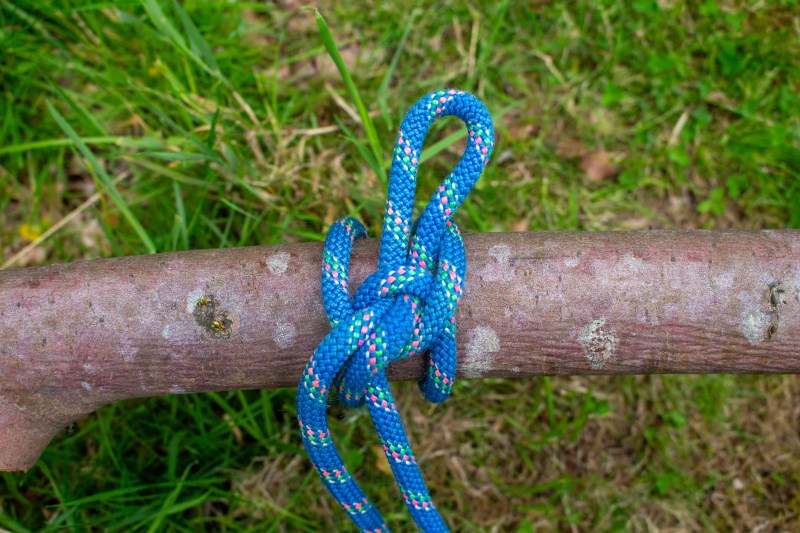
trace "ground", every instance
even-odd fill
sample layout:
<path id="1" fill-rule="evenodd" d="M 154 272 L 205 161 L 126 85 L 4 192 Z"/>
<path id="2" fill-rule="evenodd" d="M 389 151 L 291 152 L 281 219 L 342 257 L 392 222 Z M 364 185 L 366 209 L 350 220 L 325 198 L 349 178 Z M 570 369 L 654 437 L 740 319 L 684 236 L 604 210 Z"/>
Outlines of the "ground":
<path id="1" fill-rule="evenodd" d="M 333 219 L 350 214 L 363 220 L 373 236 L 380 230 L 388 156 L 403 112 L 422 94 L 450 85 L 481 96 L 494 116 L 498 137 L 495 155 L 482 180 L 456 217 L 463 231 L 606 230 L 657 228 L 779 228 L 800 226 L 800 18 L 797 1 L 585 1 L 426 2 L 411 10 L 406 2 L 340 1 L 319 5 L 352 82 L 344 82 L 312 14 L 295 2 L 17 2 L 0 0 L 0 265 L 14 267 L 147 252 L 320 240 Z M 647 377 L 461 381 L 445 405 L 427 406 L 410 383 L 395 388 L 435 501 L 455 531 L 564 529 L 573 531 L 796 530 L 800 525 L 800 432 L 800 382 L 794 377 Z M 348 523 L 310 469 L 297 433 L 291 389 L 174 396 L 113 404 L 65 429 L 30 472 L 0 477 L 0 527 L 13 531 L 310 531 L 347 529 Z M 346 460 L 397 532 L 409 530 L 407 511 L 391 485 L 366 413 L 332 406 L 330 418 Z M 419 207 L 459 156 L 464 135 L 454 120 L 433 128 L 421 172 Z"/>

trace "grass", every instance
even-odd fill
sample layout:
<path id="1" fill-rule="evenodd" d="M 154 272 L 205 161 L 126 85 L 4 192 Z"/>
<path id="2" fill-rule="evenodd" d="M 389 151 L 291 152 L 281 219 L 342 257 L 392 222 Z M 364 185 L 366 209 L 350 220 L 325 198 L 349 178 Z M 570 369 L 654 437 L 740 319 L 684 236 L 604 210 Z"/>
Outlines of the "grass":
<path id="1" fill-rule="evenodd" d="M 359 216 L 375 236 L 380 228 L 389 148 L 404 111 L 423 93 L 445 86 L 461 87 L 482 97 L 493 113 L 499 138 L 494 160 L 456 219 L 465 231 L 600 230 L 655 228 L 800 228 L 800 18 L 796 1 L 579 1 L 471 3 L 426 1 L 413 11 L 401 2 L 333 2 L 321 8 L 327 24 L 291 0 L 279 3 L 170 1 L 0 2 L 0 261 L 20 266 L 150 252 L 322 240 L 328 224 L 342 215 Z M 800 386 L 794 377 L 646 377 L 460 381 L 452 400 L 441 406 L 425 405 L 412 384 L 398 384 L 397 395 L 435 500 L 456 531 L 796 529 L 800 521 L 798 445 Z M 12 531 L 311 531 L 349 527 L 305 460 L 295 428 L 291 389 L 164 397 L 111 405 L 65 429 L 28 473 L 1 475 L 0 527 Z M 334 406 L 330 417 L 347 462 L 397 531 L 408 530 L 408 516 L 384 473 L 366 414 Z M 458 125 L 451 121 L 435 128 L 423 156 L 418 206 L 457 159 L 464 141 Z M 73 219 L 21 258 L 16 252 L 70 213 Z"/>

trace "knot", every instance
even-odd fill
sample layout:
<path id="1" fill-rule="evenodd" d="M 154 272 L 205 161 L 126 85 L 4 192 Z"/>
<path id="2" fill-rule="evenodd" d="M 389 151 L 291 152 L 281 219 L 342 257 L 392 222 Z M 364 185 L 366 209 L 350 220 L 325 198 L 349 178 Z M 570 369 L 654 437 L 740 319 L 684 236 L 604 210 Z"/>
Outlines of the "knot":
<path id="1" fill-rule="evenodd" d="M 433 276 L 427 268 L 412 264 L 408 264 L 392 268 L 384 268 L 377 271 L 368 277 L 357 290 L 353 299 L 355 308 L 362 308 L 376 303 L 383 298 L 388 298 L 394 300 L 406 296 L 411 296 L 422 300 L 426 299 L 433 286 Z"/>
<path id="2" fill-rule="evenodd" d="M 437 249 L 429 253 L 412 248 L 405 263 L 399 266 L 379 268 L 361 284 L 351 301 L 348 296 L 347 271 L 353 241 L 365 235 L 362 225 L 356 219 L 346 218 L 338 221 L 329 231 L 323 262 L 323 286 L 336 287 L 336 291 L 324 291 L 324 301 L 331 324 L 335 326 L 345 317 L 361 315 L 360 329 L 364 339 L 357 342 L 337 383 L 340 401 L 350 407 L 362 405 L 371 377 L 382 371 L 389 362 L 430 350 L 428 370 L 419 386 L 427 400 L 436 403 L 444 401 L 450 395 L 456 368 L 455 337 L 455 313 L 463 288 L 465 254 L 458 227 L 450 221 L 446 224 Z"/>
<path id="3" fill-rule="evenodd" d="M 427 401 L 443 402 L 451 392 L 456 371 L 456 311 L 464 286 L 466 257 L 460 232 L 452 217 L 478 179 L 493 149 L 493 128 L 491 118 L 482 103 L 469 94 L 451 89 L 428 94 L 413 106 L 404 119 L 394 148 L 382 234 L 378 269 L 363 282 L 351 299 L 348 284 L 350 258 L 354 241 L 367 235 L 361 223 L 351 217 L 340 219 L 332 225 L 326 238 L 322 264 L 322 289 L 323 301 L 332 329 L 312 355 L 298 387 L 297 404 L 301 434 L 310 459 L 331 492 L 363 531 L 389 531 L 382 518 L 349 474 L 332 444 L 325 413 L 330 388 L 337 387 L 340 401 L 349 406 L 367 405 L 400 489 L 416 523 L 424 531 L 448 531 L 431 500 L 418 469 L 383 370 L 391 361 L 427 352 L 427 370 L 419 385 Z M 466 123 L 468 135 L 466 151 L 455 168 L 440 184 L 421 216 L 411 225 L 417 172 L 424 137 L 433 121 L 445 115 L 455 115 Z"/>

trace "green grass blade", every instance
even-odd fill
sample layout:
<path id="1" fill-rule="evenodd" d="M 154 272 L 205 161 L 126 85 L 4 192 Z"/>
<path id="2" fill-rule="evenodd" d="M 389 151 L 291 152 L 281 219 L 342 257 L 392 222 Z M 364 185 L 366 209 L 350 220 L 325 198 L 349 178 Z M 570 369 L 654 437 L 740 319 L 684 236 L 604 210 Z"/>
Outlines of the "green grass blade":
<path id="1" fill-rule="evenodd" d="M 351 99 L 355 105 L 375 160 L 379 162 L 383 161 L 382 150 L 373 122 L 359 94 L 356 86 L 339 51 L 334 38 L 325 20 L 319 11 L 314 7 L 315 16 L 320 35 L 326 50 L 338 69 Z M 384 183 L 386 182 L 386 170 L 381 164 L 375 170 Z"/>
<path id="2" fill-rule="evenodd" d="M 137 234 L 149 253 L 156 253 L 157 250 L 152 240 L 144 228 L 129 208 L 103 167 L 92 152 L 48 99 L 47 104 L 50 113 L 59 126 L 70 139 L 84 158 L 87 167 L 99 183 L 104 191 L 108 195 Z"/>
<path id="3" fill-rule="evenodd" d="M 177 482 L 174 488 L 165 499 L 160 510 L 155 516 L 148 529 L 148 533 L 153 533 L 157 532 L 168 515 L 178 512 L 189 506 L 197 505 L 206 499 L 208 493 L 205 494 L 181 504 L 176 504 L 175 502 L 183 489 L 185 481 L 191 467 L 191 465 L 185 469 L 182 476 Z"/>
<path id="4" fill-rule="evenodd" d="M 158 2 L 154 0 L 143 0 L 142 4 L 150 20 L 159 32 L 173 41 L 174 44 L 187 53 L 190 51 L 185 42 L 182 35 L 176 29 L 164 12 Z"/>
<path id="5" fill-rule="evenodd" d="M 392 128 L 391 119 L 391 114 L 388 107 L 387 98 L 388 90 L 408 38 L 410 32 L 414 23 L 422 11 L 414 9 L 409 16 L 396 50 L 378 89 L 376 99 L 381 109 L 381 112 L 388 127 Z"/>
<path id="6" fill-rule="evenodd" d="M 180 18 L 189 41 L 189 45 L 192 51 L 214 70 L 218 71 L 219 69 L 212 52 L 207 42 L 201 35 L 197 28 L 190 17 L 177 1 L 173 0 L 172 4 L 174 9 Z"/>
<path id="7" fill-rule="evenodd" d="M 88 145 L 114 145 L 122 147 L 154 149 L 164 149 L 163 142 L 156 137 L 142 137 L 138 138 L 114 136 L 102 136 L 100 137 L 82 137 L 83 142 Z M 74 145 L 72 138 L 61 138 L 59 139 L 48 139 L 8 145 L 9 146 L 0 146 L 0 155 L 10 154 L 57 147 Z"/>
<path id="8" fill-rule="evenodd" d="M 142 4 L 156 30 L 176 47 L 180 52 L 188 57 L 209 74 L 221 79 L 221 75 L 216 65 L 216 61 L 212 64 L 207 63 L 205 56 L 206 52 L 210 58 L 211 53 L 207 46 L 198 46 L 197 41 L 192 41 L 193 45 L 187 45 L 186 41 L 164 12 L 159 4 L 154 0 L 142 0 Z M 184 13 L 187 18 L 189 16 Z"/>

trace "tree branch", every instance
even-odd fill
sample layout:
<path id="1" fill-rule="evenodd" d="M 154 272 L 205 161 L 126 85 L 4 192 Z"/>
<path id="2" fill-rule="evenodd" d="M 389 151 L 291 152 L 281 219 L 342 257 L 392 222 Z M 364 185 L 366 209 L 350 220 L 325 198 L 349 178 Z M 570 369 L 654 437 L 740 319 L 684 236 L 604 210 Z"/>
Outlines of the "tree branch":
<path id="1" fill-rule="evenodd" d="M 318 285 L 322 243 L 183 252 L 102 260 L 0 272 L 0 471 L 30 468 L 51 438 L 70 422 L 110 402 L 144 396 L 238 389 L 295 386 L 311 352 L 328 330 Z M 800 362 L 800 230 L 773 231 L 659 231 L 591 233 L 505 233 L 465 235 L 468 258 L 466 293 L 458 311 L 459 376 L 469 378 L 577 374 L 709 373 L 798 373 Z M 376 267 L 377 240 L 356 243 L 350 272 L 355 287 Z M 422 361 L 418 358 L 391 365 L 391 379 L 415 379 L 422 375 Z"/>

